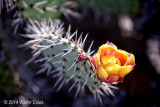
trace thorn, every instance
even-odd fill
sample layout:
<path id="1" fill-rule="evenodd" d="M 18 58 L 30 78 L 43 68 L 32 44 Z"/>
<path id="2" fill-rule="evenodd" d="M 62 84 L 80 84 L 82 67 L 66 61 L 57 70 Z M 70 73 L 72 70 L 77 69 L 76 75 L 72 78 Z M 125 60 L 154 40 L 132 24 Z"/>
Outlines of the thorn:
<path id="1" fill-rule="evenodd" d="M 102 101 L 100 94 L 98 92 L 97 86 L 95 86 L 96 93 L 101 105 L 103 104 Z"/>
<path id="2" fill-rule="evenodd" d="M 76 47 L 78 47 L 77 41 L 78 43 L 77 36 L 78 30 L 77 28 L 76 33 L 75 44 Z"/>
<path id="3" fill-rule="evenodd" d="M 104 86 L 100 86 L 101 88 L 105 93 L 105 94 L 109 95 L 109 94 L 108 90 L 107 92 Z"/>
<path id="4" fill-rule="evenodd" d="M 98 93 L 104 97 L 105 96 L 103 92 L 99 89 L 98 90 L 97 89 Z"/>
<path id="5" fill-rule="evenodd" d="M 54 58 L 59 56 L 64 53 L 62 52 L 60 53 L 58 53 L 58 54 L 54 56 Z"/>
<path id="6" fill-rule="evenodd" d="M 69 39 L 71 30 L 71 26 L 70 23 L 66 34 L 66 39 L 70 40 Z"/>
<path id="7" fill-rule="evenodd" d="M 47 77 L 49 75 L 52 67 L 51 64 L 48 64 L 48 66 L 47 70 L 48 68 L 47 73 Z"/>
<path id="8" fill-rule="evenodd" d="M 78 46 L 78 47 L 82 44 L 80 43 L 82 40 L 83 31 L 80 36 L 81 37 L 79 37 L 77 42 Z"/>
<path id="9" fill-rule="evenodd" d="M 48 65 L 45 66 L 45 67 L 37 71 L 36 74 L 39 74 L 43 72 L 48 69 Z"/>
<path id="10" fill-rule="evenodd" d="M 39 58 L 37 57 L 41 54 L 37 54 L 39 55 L 34 56 L 24 63 L 24 65 L 27 65 L 32 62 L 37 58 Z"/>
<path id="11" fill-rule="evenodd" d="M 95 50 L 93 50 L 93 51 L 89 53 L 89 56 L 95 52 Z"/>
<path id="12" fill-rule="evenodd" d="M 53 58 L 48 58 L 46 62 L 42 65 L 40 66 L 42 67 L 46 67 L 44 66 L 48 65 L 49 61 Z"/>
<path id="13" fill-rule="evenodd" d="M 64 53 L 61 57 L 63 57 L 72 51 L 72 50 L 67 51 L 69 52 Z"/>
<path id="14" fill-rule="evenodd" d="M 105 90 L 106 90 L 113 96 L 114 96 L 113 92 L 112 92 L 107 83 L 102 82 L 103 85 Z"/>
<path id="15" fill-rule="evenodd" d="M 79 84 L 78 82 L 78 87 L 74 97 L 76 98 L 80 90 L 81 86 L 80 82 Z"/>
<path id="16" fill-rule="evenodd" d="M 60 72 L 52 76 L 54 78 L 58 76 L 58 78 L 61 74 L 62 76 L 62 72 Z"/>
<path id="17" fill-rule="evenodd" d="M 87 60 L 87 62 L 91 67 L 92 65 L 90 64 L 93 64 L 88 61 L 90 60 Z"/>
<path id="18" fill-rule="evenodd" d="M 86 77 L 85 80 L 87 80 L 91 72 L 89 69 L 89 72 Z"/>
<path id="19" fill-rule="evenodd" d="M 82 87 L 83 89 L 86 84 L 88 80 L 89 79 L 85 80 L 85 82 Z"/>
<path id="20" fill-rule="evenodd" d="M 67 71 L 71 69 L 76 63 L 78 60 L 76 58 L 76 61 L 69 67 Z"/>
<path id="21" fill-rule="evenodd" d="M 48 59 L 48 57 L 43 57 L 45 58 L 41 58 L 34 61 L 34 63 L 42 62 L 43 61 Z"/>
<path id="22" fill-rule="evenodd" d="M 60 91 L 60 90 L 63 86 L 66 80 L 64 79 L 61 83 L 57 89 L 57 92 Z"/>
<path id="23" fill-rule="evenodd" d="M 53 65 L 59 63 L 63 62 L 61 61 L 57 61 L 52 63 Z"/>
<path id="24" fill-rule="evenodd" d="M 93 46 L 94 41 L 92 41 L 88 49 L 87 54 L 88 56 L 91 50 L 92 44 Z"/>
<path id="25" fill-rule="evenodd" d="M 63 79 L 63 75 L 62 74 L 56 82 L 54 86 L 52 87 L 56 87 L 61 80 Z"/>
<path id="26" fill-rule="evenodd" d="M 84 47 L 84 45 L 88 35 L 87 33 L 82 43 L 81 48 L 82 50 Z"/>
<path id="27" fill-rule="evenodd" d="M 50 72 L 51 73 L 58 72 L 56 71 L 62 70 L 62 67 L 60 67 Z"/>
<path id="28" fill-rule="evenodd" d="M 66 82 L 66 83 L 70 81 L 74 76 L 76 71 L 76 64 L 74 70 L 74 71 L 72 75 L 70 77 Z"/>
<path id="29" fill-rule="evenodd" d="M 75 35 L 77 31 L 75 31 L 69 38 L 68 40 L 71 41 L 71 40 Z"/>
<path id="30" fill-rule="evenodd" d="M 76 84 L 78 80 L 75 80 L 75 81 L 68 91 L 69 93 L 71 91 Z"/>

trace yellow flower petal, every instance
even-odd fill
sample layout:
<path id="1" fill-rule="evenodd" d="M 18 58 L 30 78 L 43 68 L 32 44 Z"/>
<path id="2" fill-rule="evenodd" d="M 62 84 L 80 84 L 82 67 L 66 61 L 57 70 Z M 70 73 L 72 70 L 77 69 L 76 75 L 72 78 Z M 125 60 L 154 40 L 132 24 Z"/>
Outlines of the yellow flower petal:
<path id="1" fill-rule="evenodd" d="M 102 67 L 98 67 L 97 72 L 98 70 L 98 77 L 102 79 L 102 75 L 105 79 L 106 78 L 108 77 L 108 75 L 104 68 Z"/>
<path id="2" fill-rule="evenodd" d="M 96 65 L 97 67 L 101 65 L 100 58 L 100 56 L 97 52 L 96 59 Z"/>
<path id="3" fill-rule="evenodd" d="M 130 65 L 126 66 L 124 66 L 120 67 L 119 72 L 119 76 L 122 77 L 123 77 L 127 74 L 132 71 L 132 66 Z"/>
<path id="4" fill-rule="evenodd" d="M 108 55 L 109 56 L 104 56 L 101 58 L 101 62 L 104 64 L 110 63 L 113 62 L 114 63 L 115 62 L 116 64 L 116 58 L 114 56 Z"/>
<path id="5" fill-rule="evenodd" d="M 107 72 L 109 77 L 113 76 L 117 76 L 119 74 L 119 70 L 121 66 L 117 64 L 113 64 L 115 65 L 105 67 L 105 71 Z"/>

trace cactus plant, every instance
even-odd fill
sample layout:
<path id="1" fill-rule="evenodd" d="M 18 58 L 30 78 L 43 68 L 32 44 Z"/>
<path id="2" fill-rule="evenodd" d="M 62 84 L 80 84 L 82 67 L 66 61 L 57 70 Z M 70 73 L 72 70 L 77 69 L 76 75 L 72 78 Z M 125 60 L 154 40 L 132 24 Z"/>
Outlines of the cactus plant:
<path id="1" fill-rule="evenodd" d="M 48 25 L 46 21 L 44 21 L 40 23 L 37 21 L 29 21 L 32 23 L 28 25 L 27 31 L 29 33 L 22 36 L 32 39 L 19 47 L 29 46 L 32 50 L 33 48 L 33 57 L 29 60 L 26 62 L 28 63 L 32 61 L 36 62 L 40 62 L 44 61 L 42 67 L 43 68 L 36 72 L 39 73 L 37 74 L 47 71 L 46 74 L 49 75 L 54 75 L 54 77 L 59 76 L 58 80 L 57 81 L 54 86 L 56 86 L 59 84 L 57 91 L 59 91 L 65 83 L 69 82 L 71 79 L 75 81 L 74 82 L 72 86 L 70 87 L 69 91 L 70 91 L 75 87 L 77 87 L 77 90 L 75 94 L 75 98 L 77 96 L 79 92 L 83 92 L 84 91 L 86 86 L 87 86 L 96 98 L 96 95 L 102 104 L 102 102 L 100 94 L 104 96 L 104 93 L 109 94 L 109 93 L 113 95 L 113 94 L 110 88 L 117 88 L 109 84 L 98 80 L 96 73 L 93 68 L 92 64 L 90 61 L 91 55 L 95 51 L 91 51 L 91 48 L 93 44 L 93 41 L 89 47 L 87 52 L 84 52 L 83 48 L 87 37 L 87 34 L 85 37 L 82 42 L 82 34 L 78 39 L 77 32 L 76 30 L 72 35 L 70 31 L 71 29 L 70 25 L 67 32 L 65 36 L 63 36 L 63 25 L 57 24 L 55 24 L 50 20 Z M 38 59 L 37 57 L 41 54 L 42 54 L 43 58 Z M 56 67 L 56 69 L 52 70 L 52 66 Z M 72 39 L 75 38 L 75 40 Z"/>

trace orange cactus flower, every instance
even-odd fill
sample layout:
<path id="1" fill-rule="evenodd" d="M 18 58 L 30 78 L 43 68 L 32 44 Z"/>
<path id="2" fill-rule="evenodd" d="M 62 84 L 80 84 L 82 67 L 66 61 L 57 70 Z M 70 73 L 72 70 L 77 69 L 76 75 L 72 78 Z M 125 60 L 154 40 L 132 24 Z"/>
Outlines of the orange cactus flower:
<path id="1" fill-rule="evenodd" d="M 107 83 L 119 82 L 123 82 L 123 80 L 124 76 L 131 72 L 134 69 L 135 65 L 135 59 L 134 55 L 125 51 L 119 49 L 112 43 L 107 42 L 107 43 L 101 46 L 96 54 L 95 54 L 91 60 L 90 60 L 93 65 L 99 79 L 100 80 Z"/>

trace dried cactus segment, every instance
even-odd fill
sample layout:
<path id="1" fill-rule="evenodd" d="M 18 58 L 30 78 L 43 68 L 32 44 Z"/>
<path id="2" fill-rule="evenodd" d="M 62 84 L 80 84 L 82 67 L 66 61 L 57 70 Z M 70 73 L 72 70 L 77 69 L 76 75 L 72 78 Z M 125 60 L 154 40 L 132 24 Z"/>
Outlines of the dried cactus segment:
<path id="1" fill-rule="evenodd" d="M 97 75 L 93 68 L 92 63 L 90 63 L 90 59 L 91 57 L 90 55 L 95 51 L 91 51 L 91 48 L 93 44 L 93 41 L 89 47 L 87 52 L 84 52 L 83 48 L 87 37 L 87 34 L 84 39 L 83 41 L 82 38 L 82 34 L 78 39 L 77 36 L 77 31 L 72 34 L 70 33 L 71 28 L 70 25 L 67 32 L 65 36 L 64 33 L 62 24 L 57 23 L 53 24 L 54 23 L 50 20 L 48 23 L 44 20 L 41 24 L 37 21 L 29 21 L 32 23 L 28 25 L 28 29 L 25 30 L 29 32 L 28 33 L 28 34 L 22 36 L 32 39 L 20 47 L 27 46 L 34 50 L 33 51 L 33 58 L 31 58 L 28 62 L 35 60 L 35 62 L 40 62 L 44 61 L 43 65 L 40 66 L 43 68 L 36 72 L 39 73 L 46 72 L 47 75 L 53 75 L 53 77 L 58 77 L 58 79 L 53 87 L 57 87 L 57 91 L 58 91 L 62 88 L 64 84 L 68 83 L 71 80 L 75 81 L 74 82 L 68 91 L 71 91 L 74 87 L 78 87 L 75 94 L 75 98 L 79 93 L 84 93 L 85 91 L 85 87 L 89 87 L 89 88 L 95 97 L 97 96 L 97 97 L 102 103 L 101 96 L 101 95 L 105 95 L 104 93 L 108 94 L 109 93 L 113 95 L 112 91 L 111 91 L 109 87 L 114 88 L 106 83 L 105 83 L 98 80 Z M 82 55 L 86 57 L 81 60 L 77 56 Z M 39 55 L 42 54 L 44 58 L 37 59 L 38 55 Z M 57 69 L 52 70 L 52 66 L 53 66 Z M 75 38 L 75 40 L 72 39 Z"/>

